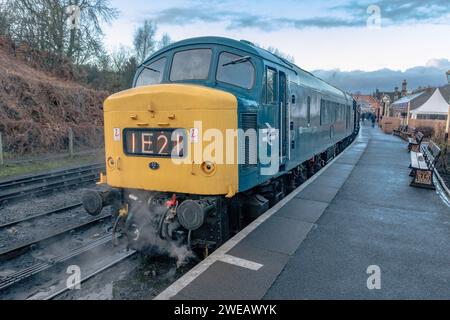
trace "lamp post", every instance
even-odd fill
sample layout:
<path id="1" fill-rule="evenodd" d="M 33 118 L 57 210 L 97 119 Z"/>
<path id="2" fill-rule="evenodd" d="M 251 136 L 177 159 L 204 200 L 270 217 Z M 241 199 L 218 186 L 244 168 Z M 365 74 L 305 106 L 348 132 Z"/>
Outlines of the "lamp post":
<path id="1" fill-rule="evenodd" d="M 411 103 L 409 100 L 408 105 L 406 119 L 406 125 L 409 126 L 409 120 L 411 109 Z"/>
<path id="2" fill-rule="evenodd" d="M 388 117 L 389 115 L 389 110 L 390 100 L 388 96 L 384 96 L 382 100 L 383 108 L 383 117 Z"/>

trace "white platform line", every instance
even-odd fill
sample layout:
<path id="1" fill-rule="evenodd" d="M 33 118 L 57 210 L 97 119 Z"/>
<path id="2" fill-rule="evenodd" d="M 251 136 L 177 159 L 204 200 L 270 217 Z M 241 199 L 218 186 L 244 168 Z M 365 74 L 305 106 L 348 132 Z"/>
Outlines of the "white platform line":
<path id="1" fill-rule="evenodd" d="M 225 255 L 221 257 L 218 261 L 224 262 L 229 264 L 256 271 L 260 270 L 263 266 L 263 265 L 252 261 L 236 257 L 226 254 Z"/>
<path id="2" fill-rule="evenodd" d="M 302 191 L 319 177 L 333 164 L 355 145 L 362 136 L 360 131 L 360 133 L 356 140 L 344 151 L 319 172 L 306 182 L 257 219 L 243 230 L 215 251 L 208 257 L 175 282 L 160 294 L 153 299 L 155 300 L 170 300 L 191 283 L 214 263 L 221 260 L 229 251 L 258 227 L 293 199 Z M 365 142 L 367 148 L 367 142 Z"/>

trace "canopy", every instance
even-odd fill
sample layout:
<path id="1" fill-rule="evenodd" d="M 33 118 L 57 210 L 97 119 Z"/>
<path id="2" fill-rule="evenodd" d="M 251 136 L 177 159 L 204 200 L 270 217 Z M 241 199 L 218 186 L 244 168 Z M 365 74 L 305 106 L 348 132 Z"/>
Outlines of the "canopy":
<path id="1" fill-rule="evenodd" d="M 413 115 L 423 114 L 426 115 L 448 115 L 449 111 L 449 103 L 446 101 L 441 93 L 439 88 L 434 91 L 434 92 L 430 98 L 421 106 L 411 111 Z"/>
<path id="2" fill-rule="evenodd" d="M 425 92 L 420 92 L 415 94 L 414 94 L 403 97 L 400 99 L 396 101 L 391 105 L 395 107 L 406 105 L 410 102 L 411 102 L 415 99 L 423 94 Z"/>

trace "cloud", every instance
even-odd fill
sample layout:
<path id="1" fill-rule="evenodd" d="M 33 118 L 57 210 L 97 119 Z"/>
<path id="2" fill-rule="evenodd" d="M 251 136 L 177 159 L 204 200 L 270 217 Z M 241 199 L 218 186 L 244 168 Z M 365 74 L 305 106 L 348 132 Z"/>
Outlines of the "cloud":
<path id="1" fill-rule="evenodd" d="M 436 68 L 442 70 L 450 70 L 450 61 L 444 58 L 442 59 L 432 59 L 427 62 L 426 66 Z"/>
<path id="2" fill-rule="evenodd" d="M 380 9 L 381 17 L 384 21 L 392 25 L 417 22 L 430 23 L 448 23 L 448 19 L 450 11 L 450 1 L 446 0 L 380 0 L 376 2 L 372 0 L 360 1 L 353 0 L 346 3 L 332 7 L 331 9 L 346 12 L 355 18 L 359 16 L 367 16 L 367 9 L 369 5 L 376 4 Z"/>
<path id="3" fill-rule="evenodd" d="M 445 74 L 450 65 L 450 61 L 446 59 L 433 59 L 428 62 L 426 66 L 420 66 L 409 69 L 403 72 L 389 69 L 382 69 L 370 72 L 358 71 L 348 71 L 344 72 L 339 70 L 316 70 L 311 72 L 320 78 L 344 90 L 352 92 L 360 92 L 370 94 L 377 88 L 382 91 L 393 91 L 396 86 L 401 88 L 401 83 L 405 78 L 408 82 L 408 90 L 415 89 L 419 87 L 426 87 L 430 86 L 435 87 L 441 86 L 447 83 Z"/>
<path id="4" fill-rule="evenodd" d="M 226 22 L 228 30 L 235 30 L 245 28 L 254 28 L 266 31 L 273 31 L 284 28 L 291 28 L 302 29 L 312 27 L 322 28 L 363 26 L 366 22 L 365 18 L 361 19 L 354 18 L 350 19 L 335 17 L 315 17 L 303 19 L 283 18 L 277 18 L 260 15 L 232 11 L 216 10 L 209 8 L 202 9 L 189 7 L 190 8 L 169 8 L 161 11 L 154 16 L 154 20 L 160 24 L 178 25 L 182 26 L 197 22 L 205 22 L 209 23 Z"/>
<path id="5" fill-rule="evenodd" d="M 214 1 L 208 4 L 195 2 L 197 3 L 188 7 L 173 7 L 164 9 L 152 15 L 159 24 L 177 25 L 182 26 L 196 22 L 217 23 L 225 23 L 228 30 L 236 30 L 246 28 L 253 28 L 265 31 L 274 31 L 286 28 L 302 29 L 307 28 L 365 27 L 370 14 L 366 9 L 376 1 L 371 0 L 363 1 L 349 0 L 343 4 L 332 6 L 325 4 L 323 11 L 325 15 L 304 18 L 276 17 L 255 13 L 248 13 L 249 10 L 241 11 L 227 8 L 234 8 L 238 6 L 237 1 L 235 6 L 228 4 L 225 8 Z M 391 25 L 415 22 L 438 23 L 447 23 L 450 11 L 450 0 L 381 0 L 375 3 L 380 7 L 383 23 Z M 291 9 L 295 12 L 295 6 Z"/>

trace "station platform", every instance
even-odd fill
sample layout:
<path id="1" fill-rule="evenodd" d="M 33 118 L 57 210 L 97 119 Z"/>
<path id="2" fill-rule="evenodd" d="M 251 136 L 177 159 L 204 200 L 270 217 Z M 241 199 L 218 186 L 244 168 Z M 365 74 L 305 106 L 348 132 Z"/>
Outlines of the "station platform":
<path id="1" fill-rule="evenodd" d="M 404 142 L 396 137 L 384 134 L 378 128 L 363 127 L 355 143 L 318 174 L 249 226 L 159 295 L 156 299 L 195 300 L 241 300 L 328 299 L 450 299 L 450 209 L 438 192 L 410 187 L 409 166 L 410 158 Z M 379 266 L 381 290 L 368 290 L 368 266 Z"/>

